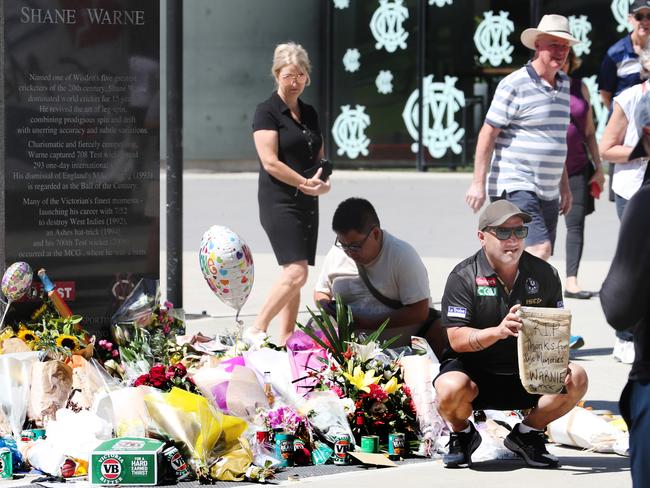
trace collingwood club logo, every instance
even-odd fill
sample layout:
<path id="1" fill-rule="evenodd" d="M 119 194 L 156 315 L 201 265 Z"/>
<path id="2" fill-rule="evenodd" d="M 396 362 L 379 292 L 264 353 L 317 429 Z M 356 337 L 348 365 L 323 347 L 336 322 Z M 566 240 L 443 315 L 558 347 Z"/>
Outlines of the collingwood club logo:
<path id="1" fill-rule="evenodd" d="M 348 8 L 350 3 L 349 0 L 333 0 L 334 7 L 342 10 Z"/>
<path id="2" fill-rule="evenodd" d="M 370 124 L 370 118 L 365 112 L 365 107 L 357 104 L 355 109 L 351 109 L 349 105 L 345 105 L 341 107 L 341 112 L 334 122 L 332 129 L 332 134 L 335 142 L 338 147 L 337 154 L 340 156 L 344 154 L 350 159 L 354 159 L 361 155 L 366 156 L 369 154 L 368 147 L 370 141 L 365 134 L 365 130 Z"/>
<path id="3" fill-rule="evenodd" d="M 423 99 L 423 114 L 424 118 L 423 131 L 423 145 L 428 148 L 430 155 L 435 158 L 442 158 L 449 148 L 456 154 L 461 154 L 462 148 L 459 142 L 466 132 L 455 120 L 455 115 L 465 104 L 464 93 L 455 87 L 457 77 L 445 76 L 445 82 L 433 82 L 433 75 L 429 75 L 423 79 L 424 94 Z M 409 97 L 402 114 L 408 132 L 415 141 L 411 146 L 412 152 L 416 153 L 418 149 L 418 106 L 419 90 L 415 89 Z"/>
<path id="4" fill-rule="evenodd" d="M 587 35 L 592 31 L 592 25 L 589 21 L 587 15 L 573 16 L 574 15 L 568 17 L 571 34 L 581 42 L 573 47 L 574 51 L 577 56 L 581 56 L 590 53 L 591 44 L 592 44 Z"/>
<path id="5" fill-rule="evenodd" d="M 514 31 L 514 24 L 509 18 L 508 12 L 500 11 L 499 15 L 494 15 L 493 11 L 485 11 L 484 18 L 478 26 L 474 34 L 473 40 L 476 47 L 480 54 L 479 62 L 484 63 L 487 59 L 492 66 L 499 66 L 502 62 L 511 63 L 513 59 L 511 55 L 514 49 L 508 40 L 508 35 Z"/>
<path id="6" fill-rule="evenodd" d="M 403 0 L 380 0 L 380 5 L 374 13 L 370 22 L 370 29 L 376 41 L 375 48 L 379 50 L 384 47 L 388 53 L 395 52 L 397 48 L 406 49 L 407 45 L 406 40 L 410 34 L 404 28 L 402 24 L 409 17 L 409 13 L 407 8 L 403 6 Z"/>

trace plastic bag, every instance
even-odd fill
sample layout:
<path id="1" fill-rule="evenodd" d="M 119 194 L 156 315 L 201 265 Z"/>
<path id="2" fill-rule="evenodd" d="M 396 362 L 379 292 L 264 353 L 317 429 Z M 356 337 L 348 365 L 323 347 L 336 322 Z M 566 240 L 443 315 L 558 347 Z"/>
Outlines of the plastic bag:
<path id="1" fill-rule="evenodd" d="M 0 406 L 9 422 L 14 436 L 19 437 L 25 421 L 29 400 L 31 371 L 32 365 L 38 361 L 41 354 L 40 352 L 26 352 L 22 353 L 6 354 L 0 355 Z"/>
<path id="2" fill-rule="evenodd" d="M 160 293 L 159 280 L 146 279 L 141 279 L 120 307 L 111 318 L 111 324 L 132 323 L 140 327 L 146 327 L 151 321 L 152 314 L 160 299 Z"/>
<path id="3" fill-rule="evenodd" d="M 416 414 L 421 434 L 421 447 L 420 454 L 431 458 L 435 453 L 434 445 L 436 440 L 445 427 L 445 423 L 438 411 L 435 402 L 436 393 L 433 387 L 433 380 L 439 368 L 439 364 L 433 363 L 431 358 L 427 356 L 406 356 L 401 359 L 404 381 L 410 390 L 413 402 L 416 408 Z"/>
<path id="4" fill-rule="evenodd" d="M 333 444 L 336 440 L 336 437 L 342 435 L 349 435 L 351 446 L 355 446 L 355 440 L 353 435 L 345 412 L 343 406 L 342 400 L 334 392 L 328 391 L 319 391 L 311 394 L 305 403 L 299 409 L 302 414 L 308 417 L 311 426 L 329 442 Z"/>
<path id="5" fill-rule="evenodd" d="M 548 429 L 549 438 L 554 442 L 566 445 L 588 449 L 592 449 L 597 452 L 610 453 L 620 451 L 620 448 L 614 449 L 614 445 L 625 445 L 619 441 L 629 435 L 617 429 L 605 420 L 587 409 L 575 406 L 569 413 L 549 424 Z"/>
<path id="6" fill-rule="evenodd" d="M 55 360 L 50 361 L 37 362 L 32 365 L 31 378 L 31 388 L 28 409 L 28 417 L 38 425 L 42 425 L 55 417 L 56 411 L 65 406 L 72 390 L 73 376 L 72 368 L 61 361 Z"/>
<path id="7" fill-rule="evenodd" d="M 327 359 L 327 352 L 302 330 L 297 330 L 286 340 L 286 346 L 294 385 L 298 395 L 306 397 L 311 393 L 318 381 L 315 377 L 309 376 L 309 372 L 320 371 L 324 365 L 323 360 Z M 320 331 L 314 332 L 324 340 L 324 334 Z"/>

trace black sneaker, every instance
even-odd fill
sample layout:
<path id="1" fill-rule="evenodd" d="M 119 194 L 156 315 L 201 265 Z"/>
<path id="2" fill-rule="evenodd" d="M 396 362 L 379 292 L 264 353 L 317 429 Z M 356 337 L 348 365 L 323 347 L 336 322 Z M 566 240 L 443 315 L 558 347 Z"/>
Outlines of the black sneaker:
<path id="1" fill-rule="evenodd" d="M 545 446 L 546 442 L 544 433 L 540 431 L 533 431 L 524 434 L 519 431 L 519 423 L 512 430 L 504 440 L 505 447 L 522 457 L 527 464 L 532 467 L 556 467 L 560 464 L 558 458 L 548 452 Z"/>
<path id="2" fill-rule="evenodd" d="M 470 432 L 466 433 L 460 432 L 451 432 L 448 447 L 448 453 L 443 456 L 443 463 L 446 468 L 454 468 L 469 467 L 472 465 L 471 456 L 474 451 L 478 448 L 481 443 L 482 439 L 479 433 L 470 421 Z"/>

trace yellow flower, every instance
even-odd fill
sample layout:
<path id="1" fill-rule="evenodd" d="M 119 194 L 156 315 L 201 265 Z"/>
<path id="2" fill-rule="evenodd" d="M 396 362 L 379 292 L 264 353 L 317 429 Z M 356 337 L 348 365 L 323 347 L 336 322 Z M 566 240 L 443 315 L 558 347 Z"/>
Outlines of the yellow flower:
<path id="1" fill-rule="evenodd" d="M 78 350 L 79 344 L 78 339 L 74 336 L 66 334 L 61 334 L 57 337 L 56 342 L 57 346 L 66 348 L 72 351 Z"/>
<path id="2" fill-rule="evenodd" d="M 0 331 L 0 343 L 5 340 L 14 337 L 14 332 L 12 328 L 11 327 L 7 327 Z"/>
<path id="3" fill-rule="evenodd" d="M 385 383 L 382 387 L 387 394 L 392 394 L 399 390 L 401 388 L 401 384 L 397 384 L 397 379 L 393 376 L 389 381 Z"/>
<path id="4" fill-rule="evenodd" d="M 38 338 L 33 330 L 31 330 L 25 327 L 21 327 L 18 332 L 17 335 L 18 338 L 29 344 L 33 342 L 38 341 Z"/>
<path id="5" fill-rule="evenodd" d="M 354 386 L 358 389 L 366 392 L 370 392 L 369 385 L 373 384 L 377 384 L 382 377 L 374 377 L 375 370 L 373 369 L 364 372 L 360 366 L 355 366 L 351 375 L 349 372 L 343 372 L 344 377 Z"/>

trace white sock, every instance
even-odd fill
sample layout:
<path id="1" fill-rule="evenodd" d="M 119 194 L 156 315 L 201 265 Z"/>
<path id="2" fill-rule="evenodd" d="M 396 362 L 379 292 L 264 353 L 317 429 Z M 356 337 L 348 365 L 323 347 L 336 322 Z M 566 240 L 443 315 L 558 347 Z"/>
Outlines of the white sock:
<path id="1" fill-rule="evenodd" d="M 471 423 L 468 422 L 468 426 L 464 429 L 458 432 L 463 433 L 470 433 L 471 431 Z"/>
<path id="2" fill-rule="evenodd" d="M 539 429 L 535 429 L 527 425 L 526 426 L 523 422 L 518 424 L 518 426 L 519 432 L 525 434 L 531 432 L 541 432 L 541 430 Z"/>

